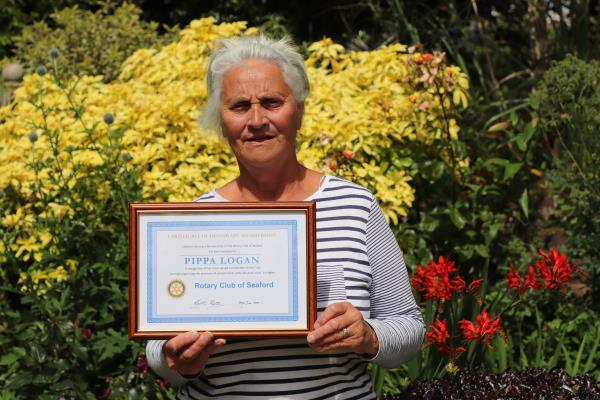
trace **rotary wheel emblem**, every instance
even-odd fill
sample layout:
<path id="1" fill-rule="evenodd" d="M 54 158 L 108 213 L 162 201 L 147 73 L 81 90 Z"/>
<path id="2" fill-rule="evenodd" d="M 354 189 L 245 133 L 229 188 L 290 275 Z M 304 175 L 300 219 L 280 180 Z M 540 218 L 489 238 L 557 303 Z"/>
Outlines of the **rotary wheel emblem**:
<path id="1" fill-rule="evenodd" d="M 171 296 L 177 298 L 182 296 L 183 295 L 185 291 L 185 287 L 184 283 L 180 280 L 174 280 L 169 283 L 168 287 L 168 291 Z"/>

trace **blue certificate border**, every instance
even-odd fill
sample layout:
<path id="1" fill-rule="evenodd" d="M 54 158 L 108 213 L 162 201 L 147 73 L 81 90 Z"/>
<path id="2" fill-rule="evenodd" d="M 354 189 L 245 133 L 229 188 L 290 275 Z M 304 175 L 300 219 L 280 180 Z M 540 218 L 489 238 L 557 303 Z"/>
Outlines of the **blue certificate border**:
<path id="1" fill-rule="evenodd" d="M 296 220 L 241 220 L 239 221 L 156 221 L 147 223 L 147 286 L 148 290 L 147 303 L 147 323 L 191 323 L 214 322 L 258 322 L 281 321 L 298 321 L 298 229 Z M 230 230 L 234 228 L 240 228 L 256 230 L 268 228 L 273 229 L 286 229 L 288 233 L 288 270 L 290 279 L 288 279 L 288 294 L 290 307 L 286 313 L 223 314 L 197 315 L 158 315 L 156 308 L 156 295 L 157 291 L 156 256 L 155 245 L 157 241 L 156 234 L 160 231 L 200 231 L 208 229 L 213 230 Z"/>

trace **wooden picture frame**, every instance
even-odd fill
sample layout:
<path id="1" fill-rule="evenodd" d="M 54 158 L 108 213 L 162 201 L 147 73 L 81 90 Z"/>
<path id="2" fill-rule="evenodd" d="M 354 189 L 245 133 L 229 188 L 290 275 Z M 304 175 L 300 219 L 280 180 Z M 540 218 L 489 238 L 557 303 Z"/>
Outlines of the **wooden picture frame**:
<path id="1" fill-rule="evenodd" d="M 316 206 L 314 202 L 271 202 L 249 203 L 217 202 L 190 202 L 186 203 L 131 203 L 129 207 L 129 339 L 164 339 L 189 331 L 211 331 L 219 338 L 304 337 L 312 330 L 316 315 Z"/>

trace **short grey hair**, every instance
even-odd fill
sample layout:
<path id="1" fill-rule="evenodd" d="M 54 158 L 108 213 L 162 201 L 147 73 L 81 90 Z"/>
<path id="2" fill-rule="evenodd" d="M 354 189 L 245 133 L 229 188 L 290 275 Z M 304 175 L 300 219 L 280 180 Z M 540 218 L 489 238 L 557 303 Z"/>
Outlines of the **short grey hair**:
<path id="1" fill-rule="evenodd" d="M 301 103 L 307 98 L 310 88 L 303 58 L 290 38 L 286 37 L 277 40 L 261 35 L 256 36 L 242 36 L 221 40 L 220 45 L 211 56 L 207 71 L 207 101 L 200 122 L 201 126 L 221 132 L 220 109 L 220 101 L 223 77 L 227 71 L 250 59 L 258 59 L 270 61 L 280 66 L 285 83 L 289 86 L 296 101 Z"/>

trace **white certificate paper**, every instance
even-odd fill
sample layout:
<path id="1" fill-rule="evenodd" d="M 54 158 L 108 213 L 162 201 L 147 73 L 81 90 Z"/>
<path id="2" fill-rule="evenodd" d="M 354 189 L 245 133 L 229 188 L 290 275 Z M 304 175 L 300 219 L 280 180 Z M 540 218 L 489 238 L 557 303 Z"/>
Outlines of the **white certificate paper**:
<path id="1" fill-rule="evenodd" d="M 306 213 L 286 211 L 215 213 L 145 213 L 138 216 L 138 238 L 137 305 L 139 330 L 146 332 L 204 330 L 218 331 L 227 330 L 259 331 L 264 330 L 299 330 L 308 326 L 307 297 L 307 254 Z"/>

